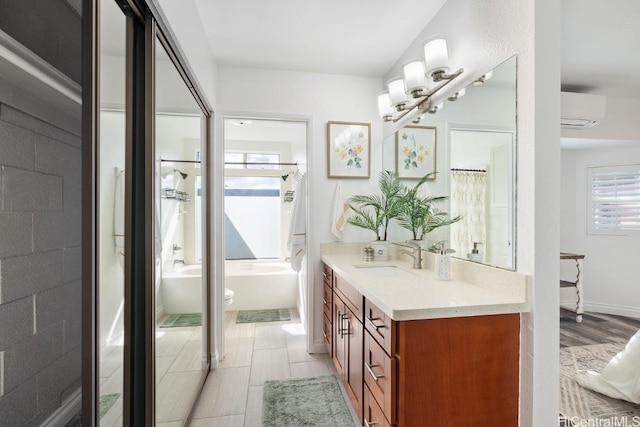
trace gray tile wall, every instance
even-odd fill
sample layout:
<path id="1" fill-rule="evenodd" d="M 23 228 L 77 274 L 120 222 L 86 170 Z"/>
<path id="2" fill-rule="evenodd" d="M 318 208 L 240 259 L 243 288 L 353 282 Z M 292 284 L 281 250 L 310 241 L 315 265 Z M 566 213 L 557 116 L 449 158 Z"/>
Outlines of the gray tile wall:
<path id="1" fill-rule="evenodd" d="M 79 137 L 4 104 L 0 105 L 0 426 L 38 425 L 57 409 L 80 384 L 81 372 L 81 245 L 81 141 Z"/>

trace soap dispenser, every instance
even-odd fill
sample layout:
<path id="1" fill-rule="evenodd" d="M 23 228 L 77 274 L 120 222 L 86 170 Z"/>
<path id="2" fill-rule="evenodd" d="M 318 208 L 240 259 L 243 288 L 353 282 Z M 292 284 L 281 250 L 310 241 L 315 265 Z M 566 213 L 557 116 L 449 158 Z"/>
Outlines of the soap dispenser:
<path id="1" fill-rule="evenodd" d="M 478 246 L 482 244 L 481 242 L 473 242 L 473 248 L 471 252 L 467 254 L 467 258 L 472 261 L 478 262 L 482 262 L 482 255 L 479 251 Z"/>
<path id="2" fill-rule="evenodd" d="M 436 253 L 435 260 L 436 280 L 446 281 L 450 280 L 451 276 L 451 259 L 450 254 L 456 251 L 452 249 L 445 249 L 445 242 L 438 242 L 438 252 Z"/>

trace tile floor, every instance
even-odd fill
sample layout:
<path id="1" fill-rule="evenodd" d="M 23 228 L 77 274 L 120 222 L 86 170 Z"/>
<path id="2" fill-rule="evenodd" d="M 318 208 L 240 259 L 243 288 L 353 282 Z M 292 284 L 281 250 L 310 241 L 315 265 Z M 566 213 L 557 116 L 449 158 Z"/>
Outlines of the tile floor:
<path id="1" fill-rule="evenodd" d="M 306 350 L 306 336 L 297 311 L 290 308 L 292 320 L 285 322 L 235 324 L 237 312 L 225 312 L 226 355 L 216 370 L 210 372 L 201 394 L 195 406 L 190 427 L 262 427 L 262 390 L 265 380 L 336 374 L 334 364 L 327 354 L 309 354 Z M 195 390 L 201 373 L 198 368 L 200 361 L 193 351 L 201 345 L 201 327 L 158 328 L 156 345 L 157 420 L 157 427 L 181 427 L 180 414 L 184 414 L 188 408 L 189 398 Z M 122 347 L 114 347 L 104 352 L 101 364 L 100 394 L 122 393 Z M 100 427 L 122 427 L 122 398 L 101 418 Z"/>
<path id="2" fill-rule="evenodd" d="M 202 326 L 190 327 L 156 328 L 156 360 L 157 426 L 163 426 L 181 425 L 180 420 L 185 417 L 202 375 Z M 100 366 L 100 394 L 120 393 L 121 396 L 100 420 L 100 427 L 122 427 L 122 414 L 123 350 L 122 346 L 113 346 L 102 351 Z M 158 320 L 158 324 L 162 324 L 166 316 Z"/>
<path id="3" fill-rule="evenodd" d="M 199 400 L 196 405 L 190 426 L 197 427 L 262 427 L 262 389 L 265 380 L 336 374 L 335 368 L 327 354 L 307 354 L 306 349 L 306 336 L 297 312 L 291 308 L 292 320 L 288 322 L 255 323 L 239 324 L 234 323 L 238 312 L 226 312 L 226 357 L 221 361 L 218 369 L 210 372 Z M 174 427 L 174 424 L 157 424 L 164 427 Z"/>

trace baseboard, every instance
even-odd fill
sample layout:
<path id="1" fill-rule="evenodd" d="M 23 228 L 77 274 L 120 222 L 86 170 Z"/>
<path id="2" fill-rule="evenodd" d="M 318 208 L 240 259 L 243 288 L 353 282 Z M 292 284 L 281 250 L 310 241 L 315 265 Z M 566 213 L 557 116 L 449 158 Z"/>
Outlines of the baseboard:
<path id="1" fill-rule="evenodd" d="M 600 303 L 585 302 L 584 308 L 585 312 L 593 312 L 607 314 L 618 315 L 628 317 L 636 318 L 640 319 L 640 308 L 636 307 L 616 305 Z M 576 304 L 575 301 L 561 301 L 560 306 L 571 311 L 575 311 Z"/>
<path id="2" fill-rule="evenodd" d="M 220 359 L 219 353 L 216 351 L 212 353 L 210 361 L 210 370 L 214 370 L 218 369 L 219 365 Z"/>
<path id="3" fill-rule="evenodd" d="M 44 421 L 39 427 L 61 427 L 68 423 L 75 415 L 79 413 L 81 409 L 82 399 L 81 387 L 79 387 L 61 404 L 63 405 L 59 408 Z"/>
<path id="4" fill-rule="evenodd" d="M 327 351 L 326 346 L 324 340 L 320 340 L 322 341 L 315 341 L 310 349 L 309 353 L 316 354 L 323 353 L 327 353 Z"/>

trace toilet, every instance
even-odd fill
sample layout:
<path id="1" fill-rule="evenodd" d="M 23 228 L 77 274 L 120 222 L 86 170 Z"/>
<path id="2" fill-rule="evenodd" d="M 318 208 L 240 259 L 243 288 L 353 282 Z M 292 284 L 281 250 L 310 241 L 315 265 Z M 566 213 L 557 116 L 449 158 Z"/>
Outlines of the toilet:
<path id="1" fill-rule="evenodd" d="M 225 303 L 224 301 L 225 310 L 229 310 L 229 307 L 232 305 L 233 301 L 234 292 L 231 290 L 227 288 L 225 288 Z"/>

